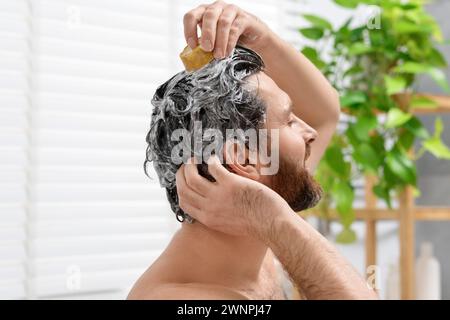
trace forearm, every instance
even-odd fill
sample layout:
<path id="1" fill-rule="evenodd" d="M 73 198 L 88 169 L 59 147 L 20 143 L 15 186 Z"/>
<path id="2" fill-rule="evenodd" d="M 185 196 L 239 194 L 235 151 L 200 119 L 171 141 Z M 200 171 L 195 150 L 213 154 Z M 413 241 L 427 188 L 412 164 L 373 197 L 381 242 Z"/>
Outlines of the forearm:
<path id="1" fill-rule="evenodd" d="M 294 282 L 302 291 L 308 299 L 378 299 L 377 295 L 373 290 L 369 289 L 365 281 L 337 250 L 319 233 L 305 221 L 291 211 L 288 215 L 281 214 L 273 221 L 267 234 L 269 246 L 285 268 Z"/>
<path id="2" fill-rule="evenodd" d="M 304 55 L 274 33 L 270 32 L 257 50 L 265 62 L 266 68 L 266 72 L 277 84 L 282 89 L 291 97 L 294 105 L 294 113 L 304 121 L 316 129 L 325 123 L 335 122 L 339 119 L 340 108 L 338 95 L 336 91 L 322 74 Z"/>

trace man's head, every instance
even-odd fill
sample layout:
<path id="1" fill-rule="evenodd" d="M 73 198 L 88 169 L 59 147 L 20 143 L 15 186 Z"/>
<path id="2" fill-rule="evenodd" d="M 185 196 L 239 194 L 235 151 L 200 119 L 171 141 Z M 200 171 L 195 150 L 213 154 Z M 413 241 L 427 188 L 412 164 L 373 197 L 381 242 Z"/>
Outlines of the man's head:
<path id="1" fill-rule="evenodd" d="M 305 160 L 309 153 L 310 144 L 318 133 L 301 120 L 294 116 L 289 96 L 280 89 L 271 78 L 263 72 L 264 64 L 260 57 L 251 50 L 238 46 L 228 58 L 214 61 L 194 72 L 181 71 L 158 88 L 152 100 L 153 108 L 151 126 L 146 138 L 148 144 L 144 166 L 146 174 L 148 162 L 152 162 L 162 187 L 166 188 L 168 199 L 178 219 L 182 222 L 187 216 L 179 207 L 175 179 L 176 173 L 181 164 L 193 156 L 200 157 L 199 172 L 209 179 L 214 180 L 207 172 L 205 150 L 211 151 L 226 161 L 226 167 L 232 172 L 264 183 L 284 197 L 294 210 L 299 211 L 315 205 L 320 198 L 321 190 L 305 167 Z M 265 154 L 278 155 L 276 160 L 279 169 L 276 174 L 265 176 L 262 172 L 267 163 L 257 156 L 255 161 L 251 161 L 251 154 L 255 148 L 260 150 L 265 149 Z M 256 148 L 250 136 L 241 133 L 253 130 L 259 132 L 267 129 L 269 139 L 272 131 L 276 130 L 279 140 L 266 146 L 260 143 L 261 135 L 257 135 Z M 229 132 L 236 133 L 230 137 Z M 187 131 L 188 135 L 180 134 Z"/>
<path id="2" fill-rule="evenodd" d="M 317 132 L 293 113 L 293 104 L 288 94 L 278 87 L 276 83 L 264 72 L 260 72 L 247 78 L 248 84 L 267 105 L 267 113 L 265 127 L 269 130 L 277 130 L 279 137 L 278 141 L 279 157 L 279 169 L 277 173 L 273 175 L 253 175 L 255 179 L 265 184 L 270 187 L 284 198 L 294 211 L 301 211 L 309 208 L 315 206 L 320 199 L 322 194 L 322 190 L 320 186 L 313 178 L 307 167 L 307 160 L 311 153 L 311 145 L 317 137 Z"/>

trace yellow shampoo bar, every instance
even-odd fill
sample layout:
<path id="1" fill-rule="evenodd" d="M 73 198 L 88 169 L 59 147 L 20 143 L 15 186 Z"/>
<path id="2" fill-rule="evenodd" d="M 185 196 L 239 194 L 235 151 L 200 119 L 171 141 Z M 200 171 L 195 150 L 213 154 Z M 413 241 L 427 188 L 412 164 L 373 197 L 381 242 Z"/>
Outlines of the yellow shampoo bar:
<path id="1" fill-rule="evenodd" d="M 213 53 L 205 51 L 199 46 L 193 49 L 188 46 L 187 45 L 181 53 L 180 52 L 180 57 L 187 71 L 194 71 L 199 69 L 204 66 L 210 62 L 214 59 Z"/>

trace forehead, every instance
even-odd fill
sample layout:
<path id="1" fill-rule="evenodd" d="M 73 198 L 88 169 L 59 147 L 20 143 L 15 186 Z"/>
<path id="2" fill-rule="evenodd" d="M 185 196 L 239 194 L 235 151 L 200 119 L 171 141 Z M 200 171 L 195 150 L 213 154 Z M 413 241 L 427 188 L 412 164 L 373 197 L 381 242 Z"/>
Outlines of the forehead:
<path id="1" fill-rule="evenodd" d="M 259 72 L 247 78 L 248 83 L 250 87 L 256 89 L 257 95 L 265 101 L 267 105 L 267 117 L 268 121 L 274 121 L 281 120 L 288 116 L 291 110 L 291 106 L 292 102 L 288 94 L 281 89 L 265 72 Z"/>

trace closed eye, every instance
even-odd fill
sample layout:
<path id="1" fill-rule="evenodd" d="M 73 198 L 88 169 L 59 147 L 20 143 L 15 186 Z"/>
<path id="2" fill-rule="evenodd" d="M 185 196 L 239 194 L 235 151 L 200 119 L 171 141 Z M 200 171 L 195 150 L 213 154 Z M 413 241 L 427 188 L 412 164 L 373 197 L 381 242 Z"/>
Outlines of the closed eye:
<path id="1" fill-rule="evenodd" d="M 287 121 L 288 125 L 290 125 L 295 122 L 295 118 L 292 116 L 292 112 L 288 118 L 288 123 Z"/>
<path id="2" fill-rule="evenodd" d="M 297 122 L 297 121 L 296 117 L 291 115 L 288 120 L 288 124 L 289 126 Z"/>

